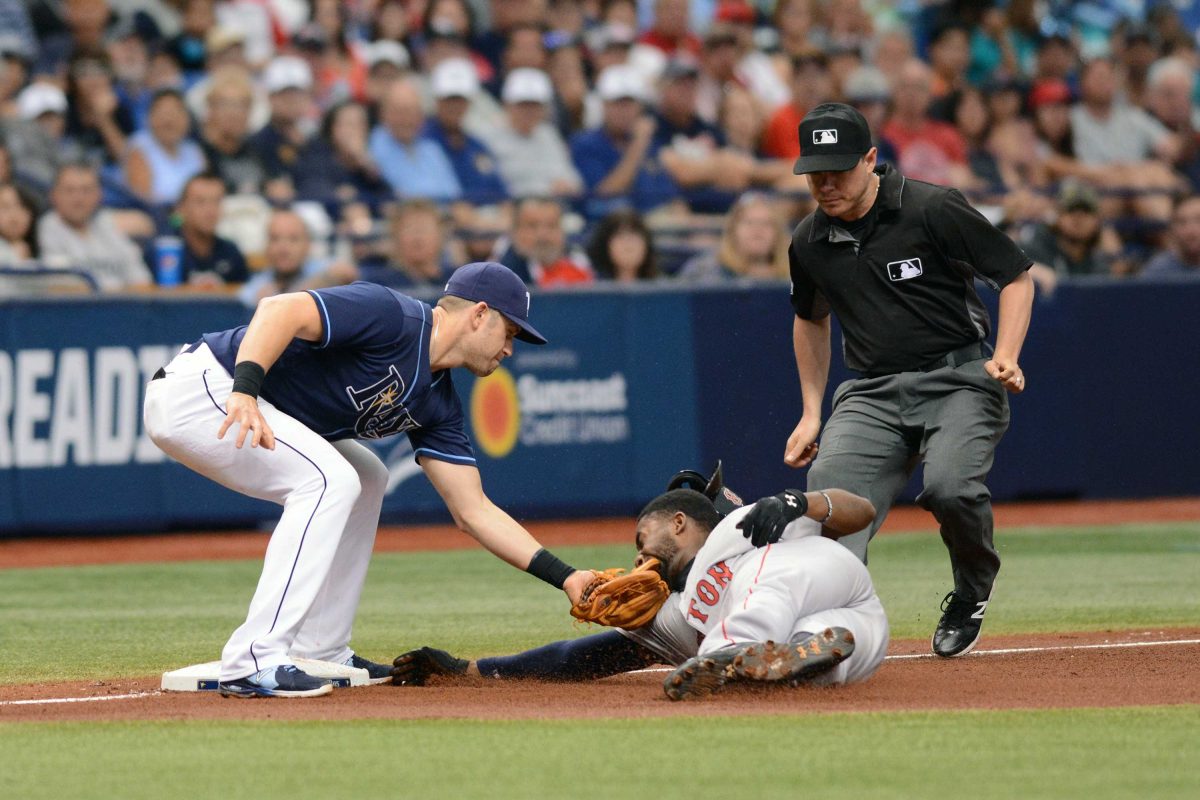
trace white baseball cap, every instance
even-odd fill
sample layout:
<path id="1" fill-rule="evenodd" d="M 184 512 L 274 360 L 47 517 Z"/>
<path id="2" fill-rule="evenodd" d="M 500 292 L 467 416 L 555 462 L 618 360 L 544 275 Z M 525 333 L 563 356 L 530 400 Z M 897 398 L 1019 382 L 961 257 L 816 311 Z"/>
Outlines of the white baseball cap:
<path id="1" fill-rule="evenodd" d="M 621 64 L 616 64 L 606 68 L 599 76 L 597 82 L 597 93 L 603 101 L 614 101 L 624 99 L 631 99 L 642 101 L 646 99 L 646 90 L 644 78 L 638 71 L 629 65 Z"/>
<path id="2" fill-rule="evenodd" d="M 407 49 L 400 43 L 392 40 L 383 39 L 363 45 L 364 57 L 369 69 L 381 63 L 391 64 L 403 70 L 408 69 L 411 65 L 411 59 Z"/>
<path id="3" fill-rule="evenodd" d="M 307 62 L 297 56 L 277 56 L 267 64 L 263 74 L 263 84 L 269 93 L 274 93 L 290 89 L 308 90 L 312 88 L 313 78 L 311 70 Z"/>
<path id="4" fill-rule="evenodd" d="M 441 62 L 433 69 L 430 78 L 430 85 L 433 96 L 438 99 L 454 97 L 472 98 L 481 89 L 476 67 L 466 58 L 452 58 Z"/>
<path id="5" fill-rule="evenodd" d="M 17 100 L 18 113 L 23 120 L 34 120 L 46 113 L 66 114 L 68 106 L 64 92 L 56 86 L 42 82 L 36 82 L 31 84 L 19 93 Z"/>
<path id="6" fill-rule="evenodd" d="M 505 80 L 502 91 L 502 99 L 505 104 L 525 102 L 548 103 L 553 99 L 553 88 L 549 78 L 545 72 L 531 68 L 519 68 L 512 71 Z"/>

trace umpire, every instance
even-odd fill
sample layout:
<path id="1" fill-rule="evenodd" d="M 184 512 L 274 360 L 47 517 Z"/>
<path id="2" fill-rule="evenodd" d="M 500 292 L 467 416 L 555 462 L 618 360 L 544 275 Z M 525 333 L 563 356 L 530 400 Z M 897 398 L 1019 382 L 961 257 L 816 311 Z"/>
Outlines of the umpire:
<path id="1" fill-rule="evenodd" d="M 807 479 L 810 491 L 838 486 L 870 499 L 878 511 L 870 527 L 840 540 L 865 561 L 870 541 L 918 462 L 924 463 L 924 486 L 917 502 L 935 515 L 950 558 L 955 587 L 942 602 L 943 614 L 932 638 L 933 653 L 946 657 L 964 656 L 976 644 L 1000 560 L 993 543 L 993 515 L 986 481 L 996 446 L 1010 423 L 1006 391 L 1020 394 L 1026 383 L 1018 359 L 1030 319 L 1034 288 L 1027 271 L 1032 260 L 966 202 L 958 191 L 905 178 L 890 165 L 878 166 L 868 124 L 861 114 L 845 104 L 819 104 L 803 118 L 799 131 L 802 153 L 793 171 L 806 176 L 818 208 L 797 226 L 789 251 L 794 311 L 793 339 L 803 398 L 802 417 L 788 441 L 784 461 L 795 468 L 813 464 Z M 840 385 L 833 396 L 833 411 L 818 445 L 830 358 L 830 310 L 840 319 L 846 366 L 858 376 Z M 990 320 L 973 285 L 977 277 L 1000 292 L 995 352 L 989 355 Z"/>

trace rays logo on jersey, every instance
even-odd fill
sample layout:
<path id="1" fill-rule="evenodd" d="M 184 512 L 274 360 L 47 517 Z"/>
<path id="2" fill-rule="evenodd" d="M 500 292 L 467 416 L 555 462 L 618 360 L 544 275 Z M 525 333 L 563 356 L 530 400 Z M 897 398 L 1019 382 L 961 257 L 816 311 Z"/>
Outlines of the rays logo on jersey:
<path id="1" fill-rule="evenodd" d="M 405 384 L 395 366 L 391 364 L 387 375 L 373 384 L 363 389 L 345 388 L 356 408 L 361 413 L 355 423 L 355 432 L 360 438 L 375 439 L 420 427 L 400 401 L 405 391 Z"/>

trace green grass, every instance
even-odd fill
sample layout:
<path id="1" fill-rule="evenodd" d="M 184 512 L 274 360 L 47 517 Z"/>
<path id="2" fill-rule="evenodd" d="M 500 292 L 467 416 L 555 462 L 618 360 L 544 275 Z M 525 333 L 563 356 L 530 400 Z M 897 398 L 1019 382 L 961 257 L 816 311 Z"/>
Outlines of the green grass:
<path id="1" fill-rule="evenodd" d="M 674 798 L 909 798 L 970 797 L 978 800 L 1022 798 L 1192 798 L 1200 755 L 1200 711 L 1193 707 L 1135 709 L 823 715 L 805 717 L 705 718 L 541 722 L 375 721 L 336 723 L 138 723 L 0 725 L 0 749 L 9 768 L 0 770 L 0 796 L 28 798 L 206 798 L 264 800 L 301 797 L 534 798 L 589 796 L 667 800 Z"/>
<path id="2" fill-rule="evenodd" d="M 258 561 L 120 565 L 0 571 L 0 683 L 135 676 L 218 658 L 223 642 L 242 619 L 259 575 Z M 1196 574 L 1200 574 L 1200 525 L 1175 524 L 1083 529 L 1028 529 L 1000 532 L 997 540 L 1004 563 L 988 622 L 988 633 L 1110 629 L 1194 625 L 1200 618 L 1200 594 L 1195 591 Z M 589 632 L 567 616 L 565 598 L 480 550 L 435 553 L 380 554 L 373 560 L 356 628 L 355 647 L 366 655 L 384 659 L 421 644 L 433 644 L 467 656 L 504 653 Z M 881 537 L 871 547 L 871 569 L 891 621 L 893 638 L 926 638 L 936 623 L 939 601 L 950 586 L 948 559 L 938 536 L 929 534 L 900 534 Z M 581 566 L 608 566 L 628 563 L 633 547 L 560 547 L 560 555 Z"/>

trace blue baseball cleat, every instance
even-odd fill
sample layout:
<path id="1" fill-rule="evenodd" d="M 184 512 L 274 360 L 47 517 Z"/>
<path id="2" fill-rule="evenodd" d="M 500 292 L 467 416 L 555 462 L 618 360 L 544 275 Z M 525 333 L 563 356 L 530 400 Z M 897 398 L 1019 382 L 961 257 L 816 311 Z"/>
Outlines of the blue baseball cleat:
<path id="1" fill-rule="evenodd" d="M 282 665 L 260 671 L 253 675 L 232 681 L 223 681 L 219 683 L 218 689 L 221 695 L 228 697 L 248 698 L 261 697 L 312 697 L 330 694 L 334 689 L 331 681 L 314 677 L 300 670 L 293 665 Z"/>
<path id="2" fill-rule="evenodd" d="M 351 657 L 344 662 L 345 666 L 366 670 L 369 676 L 368 681 L 368 685 L 376 685 L 389 682 L 392 676 L 392 667 L 377 663 L 364 658 L 354 653 Z"/>

